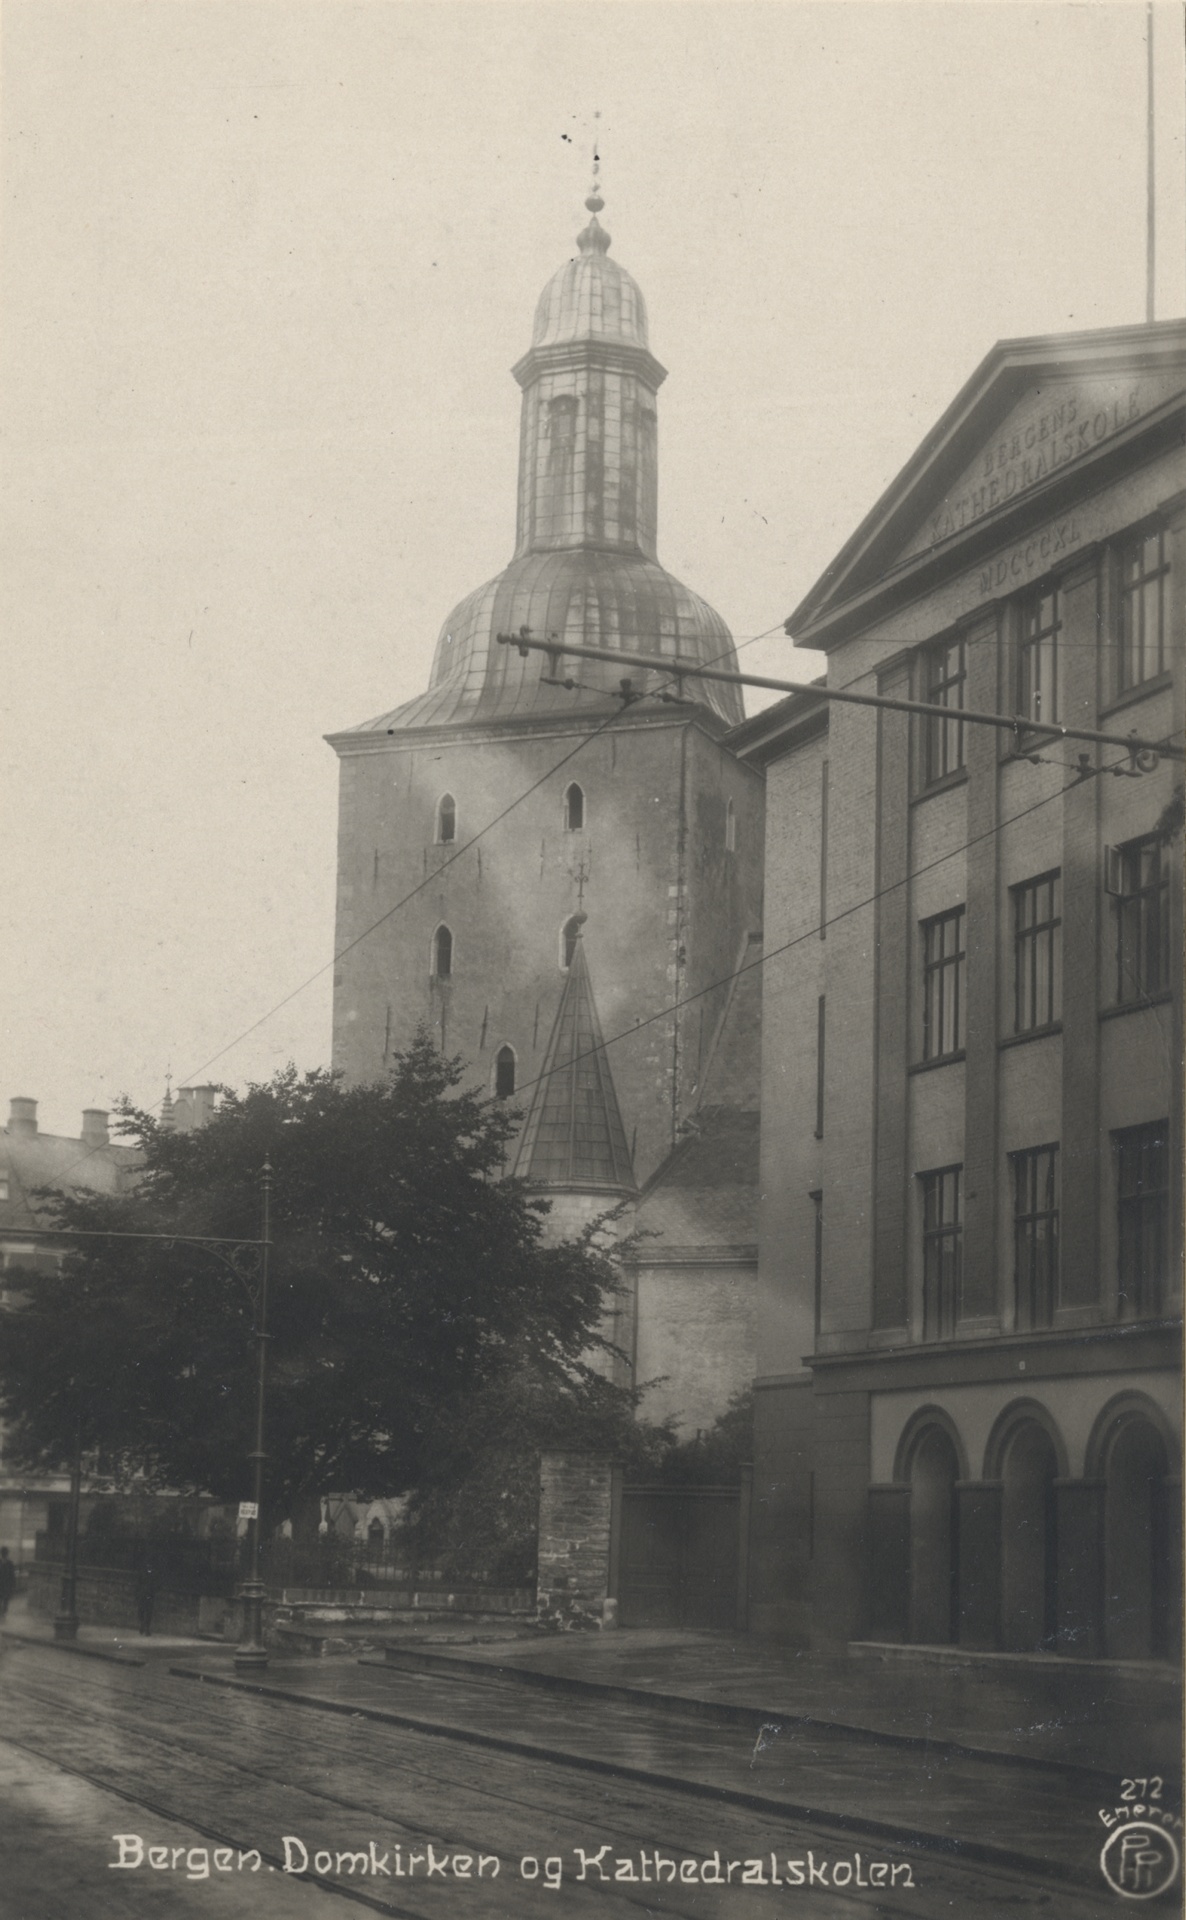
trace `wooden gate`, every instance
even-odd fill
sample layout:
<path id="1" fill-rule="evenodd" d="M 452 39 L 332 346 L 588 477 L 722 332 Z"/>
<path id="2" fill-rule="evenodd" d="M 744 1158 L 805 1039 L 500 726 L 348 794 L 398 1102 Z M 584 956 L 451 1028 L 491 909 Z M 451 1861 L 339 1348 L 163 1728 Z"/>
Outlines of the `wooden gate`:
<path id="1" fill-rule="evenodd" d="M 622 1490 L 616 1582 L 621 1626 L 744 1629 L 748 1502 L 738 1487 L 626 1486 Z"/>

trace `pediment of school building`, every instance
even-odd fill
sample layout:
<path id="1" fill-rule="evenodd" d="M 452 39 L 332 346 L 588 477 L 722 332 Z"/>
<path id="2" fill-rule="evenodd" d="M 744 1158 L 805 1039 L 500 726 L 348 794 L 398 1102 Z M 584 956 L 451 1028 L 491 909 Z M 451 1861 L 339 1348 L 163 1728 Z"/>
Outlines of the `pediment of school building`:
<path id="1" fill-rule="evenodd" d="M 1030 528 L 1047 512 L 1055 528 L 1060 507 L 1096 488 L 1117 467 L 1147 454 L 1151 439 L 1180 437 L 1183 390 L 1181 360 L 1186 324 L 1179 320 L 1154 325 L 999 342 L 787 622 L 787 629 L 801 645 L 825 649 L 880 612 L 915 596 L 952 565 L 965 566 L 1007 542 L 1016 521 Z"/>

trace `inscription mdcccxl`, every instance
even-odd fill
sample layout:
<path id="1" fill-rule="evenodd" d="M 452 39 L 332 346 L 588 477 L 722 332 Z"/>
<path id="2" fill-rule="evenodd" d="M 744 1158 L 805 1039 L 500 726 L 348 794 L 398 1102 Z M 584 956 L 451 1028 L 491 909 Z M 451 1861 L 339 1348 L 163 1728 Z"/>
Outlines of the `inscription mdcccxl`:
<path id="1" fill-rule="evenodd" d="M 979 594 L 985 595 L 1019 583 L 1038 567 L 1043 568 L 1058 556 L 1078 545 L 1081 539 L 1079 522 L 1075 516 L 1070 516 L 1032 537 L 1008 553 L 996 557 L 976 575 Z"/>
<path id="2" fill-rule="evenodd" d="M 1134 386 L 1124 395 L 1095 408 L 1082 395 L 1073 395 L 1020 425 L 983 454 L 979 482 L 945 504 L 929 525 L 932 545 L 960 531 L 1134 422 L 1143 411 L 1139 386 Z"/>

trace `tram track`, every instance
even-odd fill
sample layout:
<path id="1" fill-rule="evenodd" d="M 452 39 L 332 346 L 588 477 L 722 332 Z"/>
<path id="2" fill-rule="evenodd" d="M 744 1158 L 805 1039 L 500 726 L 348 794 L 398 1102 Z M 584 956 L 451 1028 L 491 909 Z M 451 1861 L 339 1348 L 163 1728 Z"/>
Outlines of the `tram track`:
<path id="1" fill-rule="evenodd" d="M 187 1828 L 215 1846 L 229 1848 L 237 1854 L 257 1851 L 264 1865 L 274 1870 L 285 1870 L 283 1857 L 217 1828 L 155 1801 L 143 1793 L 120 1787 L 106 1777 L 70 1763 L 6 1731 L 0 1737 L 4 1745 L 26 1753 L 64 1773 L 155 1817 Z M 318 1886 L 323 1890 L 389 1916 L 394 1920 L 439 1920 L 439 1916 L 431 1916 L 423 1910 L 400 1906 L 310 1870 L 296 1877 Z"/>
<path id="2" fill-rule="evenodd" d="M 4 1729 L 8 1743 L 152 1816 L 179 1823 L 217 1847 L 256 1846 L 269 1867 L 284 1869 L 282 1857 L 226 1819 L 227 1801 L 246 1796 L 259 1826 L 271 1820 L 277 1833 L 319 1829 L 397 1828 L 409 1841 L 502 1851 L 489 1836 L 556 1834 L 556 1853 L 570 1837 L 612 1834 L 615 1854 L 627 1856 L 660 1840 L 665 1851 L 704 1861 L 716 1843 L 733 1853 L 853 1847 L 855 1822 L 788 1800 L 602 1761 L 487 1733 L 467 1739 L 465 1728 L 397 1710 L 328 1700 L 294 1687 L 239 1681 L 214 1686 L 161 1668 L 86 1674 L 72 1662 L 68 1688 L 59 1686 L 36 1654 L 8 1670 L 10 1706 L 44 1718 L 42 1727 Z M 878 1821 L 879 1852 L 910 1857 L 924 1876 L 913 1897 L 896 1888 L 892 1901 L 833 1890 L 811 1902 L 820 1920 L 879 1913 L 901 1920 L 933 1920 L 937 1910 L 970 1915 L 1049 1906 L 1057 1888 L 1076 1882 L 1075 1915 L 1095 1904 L 1081 1896 L 1101 1892 L 1098 1879 L 1047 1864 L 1043 1874 L 1024 1856 L 1010 1860 L 949 1844 L 929 1849 L 905 1826 Z M 677 1887 L 665 1886 L 661 1905 L 643 1890 L 565 1877 L 564 1918 L 595 1898 L 598 1911 L 646 1912 L 703 1920 L 716 1911 L 766 1915 L 767 1907 L 710 1896 L 707 1882 L 689 1905 Z M 440 1920 L 444 1906 L 402 1887 L 390 1896 L 310 1870 L 296 1877 L 397 1920 Z M 505 1876 L 498 1894 L 466 1905 L 473 1914 L 535 1911 Z M 86 1751 L 88 1733 L 79 1711 L 105 1723 L 112 1764 L 100 1764 Z M 707 1844 L 697 1807 L 711 1802 L 719 1809 Z M 293 1714 L 318 1717 L 315 1733 L 296 1728 Z M 206 1805 L 189 1804 L 197 1781 L 205 1782 Z M 152 1787 L 156 1779 L 170 1780 L 171 1797 Z M 591 1797 L 581 1779 L 602 1784 Z"/>

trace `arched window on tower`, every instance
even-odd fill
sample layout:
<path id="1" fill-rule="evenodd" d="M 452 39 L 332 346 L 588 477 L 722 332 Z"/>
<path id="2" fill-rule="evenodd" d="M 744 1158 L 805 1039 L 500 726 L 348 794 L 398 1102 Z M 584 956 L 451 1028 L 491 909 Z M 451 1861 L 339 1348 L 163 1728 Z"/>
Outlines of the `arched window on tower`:
<path id="1" fill-rule="evenodd" d="M 516 1082 L 516 1058 L 513 1048 L 505 1044 L 496 1055 L 494 1089 L 496 1097 L 505 1098 L 514 1094 Z"/>
<path id="2" fill-rule="evenodd" d="M 447 925 L 441 924 L 436 930 L 433 937 L 432 956 L 432 971 L 437 978 L 444 979 L 449 978 L 452 971 L 453 949 L 453 936 Z"/>
<path id="3" fill-rule="evenodd" d="M 561 930 L 559 948 L 559 963 L 561 970 L 566 971 L 570 968 L 574 957 L 581 923 L 576 916 L 572 916 L 564 924 Z"/>
<path id="4" fill-rule="evenodd" d="M 574 782 L 567 787 L 564 798 L 566 830 L 573 831 L 583 830 L 585 822 L 585 798 L 583 790 L 578 783 Z"/>
<path id="5" fill-rule="evenodd" d="M 736 817 L 733 799 L 727 800 L 725 827 L 725 850 L 731 853 L 736 851 L 737 840 L 736 829 Z"/>
<path id="6" fill-rule="evenodd" d="M 456 836 L 456 804 L 454 798 L 450 793 L 445 793 L 438 802 L 436 822 L 436 842 L 443 844 L 452 843 Z"/>

